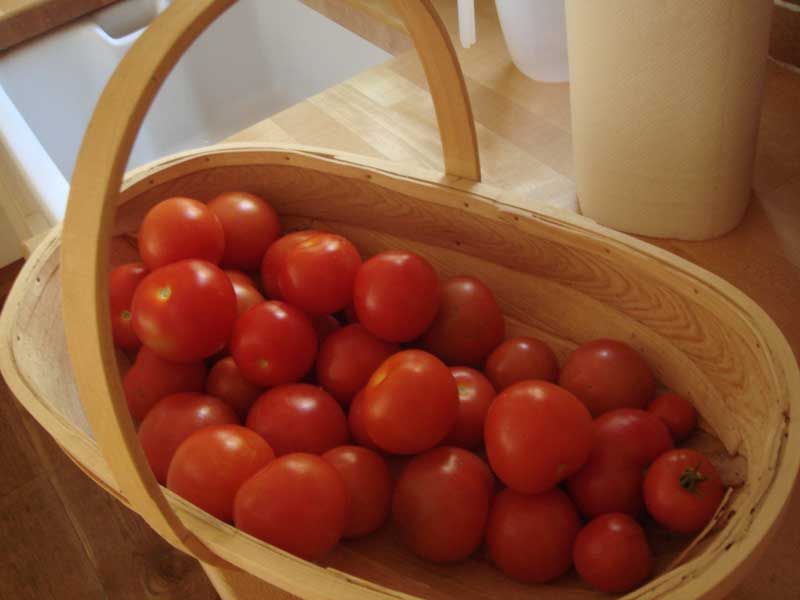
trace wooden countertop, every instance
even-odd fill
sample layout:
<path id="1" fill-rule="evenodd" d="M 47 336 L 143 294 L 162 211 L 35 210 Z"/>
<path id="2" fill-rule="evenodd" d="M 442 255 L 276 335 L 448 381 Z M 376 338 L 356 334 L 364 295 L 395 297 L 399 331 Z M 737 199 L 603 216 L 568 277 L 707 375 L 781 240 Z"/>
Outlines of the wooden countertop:
<path id="1" fill-rule="evenodd" d="M 786 335 L 796 355 L 800 357 L 800 107 L 800 74 L 770 62 L 764 101 L 754 180 L 754 199 L 741 226 L 723 237 L 705 242 L 649 240 L 719 275 L 743 290 L 766 310 Z M 539 84 L 516 71 L 505 48 L 492 1 L 478 0 L 478 44 L 467 50 L 457 48 L 467 81 L 476 119 L 485 182 L 515 191 L 522 206 L 553 204 L 577 210 L 572 158 L 568 85 Z M 442 170 L 441 151 L 432 107 L 421 68 L 414 53 L 404 53 L 386 63 L 366 71 L 231 137 L 229 141 L 278 141 L 322 146 Z M 797 489 L 784 526 L 752 574 L 730 598 L 737 600 L 800 598 L 800 570 L 795 566 L 800 555 L 800 494 Z M 456 31 L 455 1 L 434 0 L 452 34 Z"/>
<path id="2" fill-rule="evenodd" d="M 0 0 L 0 51 L 61 25 L 92 11 L 112 3 L 117 0 Z"/>

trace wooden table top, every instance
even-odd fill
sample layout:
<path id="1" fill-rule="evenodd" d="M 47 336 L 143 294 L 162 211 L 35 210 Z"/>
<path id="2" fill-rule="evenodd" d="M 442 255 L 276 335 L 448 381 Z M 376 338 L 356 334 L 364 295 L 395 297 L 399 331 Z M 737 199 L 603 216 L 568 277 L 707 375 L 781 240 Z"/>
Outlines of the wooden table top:
<path id="1" fill-rule="evenodd" d="M 786 335 L 796 355 L 800 357 L 800 73 L 769 63 L 754 179 L 754 198 L 740 227 L 720 238 L 704 242 L 648 240 L 718 274 L 741 289 L 762 306 Z M 478 44 L 467 50 L 457 47 L 474 109 L 485 181 L 516 193 L 522 206 L 553 204 L 577 210 L 573 172 L 568 85 L 541 84 L 526 78 L 513 66 L 503 40 L 492 2 L 478 1 Z M 233 136 L 229 141 L 270 141 L 317 145 L 442 170 L 441 150 L 431 101 L 415 53 L 403 54 L 288 109 Z M 785 524 L 757 567 L 731 598 L 738 600 L 757 598 L 800 598 L 800 569 L 795 568 L 800 552 L 800 494 L 796 492 Z M 434 1 L 453 35 L 456 31 L 455 3 L 444 0 Z"/>
<path id="2" fill-rule="evenodd" d="M 87 13 L 117 1 L 118 0 L 0 0 L 0 51 L 64 24 Z"/>

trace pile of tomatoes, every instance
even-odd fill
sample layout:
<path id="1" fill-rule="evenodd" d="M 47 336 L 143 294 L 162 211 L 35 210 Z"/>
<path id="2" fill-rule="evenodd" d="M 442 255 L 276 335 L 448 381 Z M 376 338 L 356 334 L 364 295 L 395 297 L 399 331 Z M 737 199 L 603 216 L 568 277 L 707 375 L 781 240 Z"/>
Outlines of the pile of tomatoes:
<path id="1" fill-rule="evenodd" d="M 586 582 L 605 592 L 624 592 L 641 584 L 651 573 L 653 557 L 641 523 L 647 517 L 678 534 L 694 534 L 707 526 L 722 499 L 724 485 L 706 457 L 694 450 L 673 448 L 695 428 L 695 411 L 688 401 L 674 393 L 657 394 L 655 375 L 639 353 L 622 342 L 602 338 L 577 347 L 560 368 L 554 353 L 543 341 L 523 336 L 505 340 L 505 321 L 492 292 L 479 279 L 466 275 L 440 281 L 431 263 L 413 252 L 389 249 L 364 261 L 352 242 L 334 233 L 306 230 L 282 235 L 278 216 L 268 203 L 253 194 L 231 191 L 204 203 L 185 197 L 168 198 L 152 207 L 142 222 L 137 243 L 142 262 L 118 266 L 110 275 L 112 329 L 116 345 L 137 355 L 122 382 L 144 452 L 158 481 L 209 513 L 265 541 L 307 559 L 320 558 L 342 539 L 367 535 L 382 526 L 390 514 L 400 540 L 418 556 L 441 564 L 464 560 L 484 543 L 489 559 L 507 575 L 525 582 L 549 582 L 574 567 Z"/>

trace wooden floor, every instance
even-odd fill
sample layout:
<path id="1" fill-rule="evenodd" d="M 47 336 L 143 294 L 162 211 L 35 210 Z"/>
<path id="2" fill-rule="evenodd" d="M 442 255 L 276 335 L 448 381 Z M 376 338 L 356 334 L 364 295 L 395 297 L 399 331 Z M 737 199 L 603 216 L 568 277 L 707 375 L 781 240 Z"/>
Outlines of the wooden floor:
<path id="1" fill-rule="evenodd" d="M 18 403 L 0 377 L 0 489 L 0 600 L 170 600 L 210 600 L 218 597 L 196 560 L 175 550 L 154 533 L 136 514 L 123 507 L 93 483 L 63 454 L 52 440 Z M 0 270 L 0 308 L 21 265 L 17 263 Z"/>

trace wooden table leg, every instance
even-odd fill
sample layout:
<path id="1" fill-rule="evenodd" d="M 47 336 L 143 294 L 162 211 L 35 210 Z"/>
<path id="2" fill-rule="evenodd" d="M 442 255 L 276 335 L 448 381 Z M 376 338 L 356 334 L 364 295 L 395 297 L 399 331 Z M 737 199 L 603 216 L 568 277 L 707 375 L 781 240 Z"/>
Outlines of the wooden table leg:
<path id="1" fill-rule="evenodd" d="M 297 597 L 267 583 L 256 577 L 237 568 L 220 568 L 200 562 L 202 567 L 222 600 L 298 600 Z"/>

